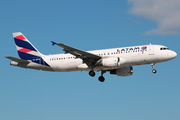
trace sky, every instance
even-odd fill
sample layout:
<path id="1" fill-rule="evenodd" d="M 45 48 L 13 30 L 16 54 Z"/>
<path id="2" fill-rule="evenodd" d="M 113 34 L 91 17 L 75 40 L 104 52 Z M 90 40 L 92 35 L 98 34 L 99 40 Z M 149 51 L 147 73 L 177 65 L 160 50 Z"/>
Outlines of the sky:
<path id="1" fill-rule="evenodd" d="M 121 77 L 114 75 L 110 75 L 108 72 L 104 74 L 105 80 L 104 84 L 98 81 L 101 72 L 97 72 L 95 77 L 90 77 L 87 71 L 67 72 L 49 72 L 33 70 L 10 66 L 10 61 L 3 56 L 9 56 L 18 57 L 12 34 L 14 32 L 22 32 L 39 51 L 45 55 L 63 53 L 63 49 L 58 46 L 52 46 L 51 41 L 59 42 L 87 51 L 91 50 L 113 48 L 139 45 L 156 44 L 164 45 L 179 54 L 180 48 L 180 0 L 126 0 L 122 1 L 118 0 L 93 0 L 89 1 L 79 0 L 25 0 L 1 0 L 0 9 L 0 42 L 1 40 L 0 48 L 1 54 L 0 71 L 0 120 L 79 120 L 133 120 L 180 120 L 180 81 L 179 76 L 180 60 L 179 55 L 174 59 L 170 61 L 156 64 L 155 67 L 157 73 L 153 75 L 151 65 L 133 66 L 134 72 L 132 76 L 126 77 Z"/>

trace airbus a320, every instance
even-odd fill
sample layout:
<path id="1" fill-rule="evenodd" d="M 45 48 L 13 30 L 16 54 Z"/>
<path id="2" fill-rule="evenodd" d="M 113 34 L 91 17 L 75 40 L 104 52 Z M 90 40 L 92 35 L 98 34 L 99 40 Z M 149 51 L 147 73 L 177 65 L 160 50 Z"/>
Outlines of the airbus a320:
<path id="1" fill-rule="evenodd" d="M 174 59 L 177 55 L 177 53 L 162 45 L 144 45 L 127 47 L 107 49 L 89 51 L 85 51 L 66 45 L 61 43 L 57 43 L 52 41 L 52 45 L 56 45 L 62 47 L 65 52 L 64 54 L 44 55 L 39 52 L 28 40 L 21 32 L 12 33 L 13 35 L 19 58 L 8 56 L 5 57 L 13 61 L 9 64 L 11 65 L 24 68 L 28 68 L 38 70 L 58 72 L 82 71 L 89 71 L 89 76 L 94 77 L 96 72 L 101 71 L 100 77 L 98 78 L 101 83 L 105 81 L 103 74 L 107 72 L 114 75 L 121 76 L 131 76 L 133 73 L 133 66 L 138 65 L 152 64 L 152 72 L 154 73 L 158 72 L 155 69 L 155 64 L 158 63 L 168 61 Z"/>

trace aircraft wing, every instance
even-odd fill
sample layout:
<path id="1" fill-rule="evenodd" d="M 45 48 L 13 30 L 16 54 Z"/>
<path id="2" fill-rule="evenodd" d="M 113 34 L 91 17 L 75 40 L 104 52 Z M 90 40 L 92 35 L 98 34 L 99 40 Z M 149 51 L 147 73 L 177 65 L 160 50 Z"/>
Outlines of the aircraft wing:
<path id="1" fill-rule="evenodd" d="M 25 60 L 13 57 L 9 56 L 4 56 L 7 58 L 13 61 L 20 63 L 30 63 L 30 62 Z"/>
<path id="2" fill-rule="evenodd" d="M 57 45 L 65 49 L 62 50 L 66 52 L 64 53 L 69 53 L 75 56 L 77 57 L 75 58 L 79 58 L 82 59 L 84 63 L 85 63 L 89 66 L 93 64 L 95 65 L 101 58 L 100 56 L 87 52 L 76 48 L 74 48 L 70 46 L 60 43 L 51 42 L 54 44 L 52 45 Z"/>

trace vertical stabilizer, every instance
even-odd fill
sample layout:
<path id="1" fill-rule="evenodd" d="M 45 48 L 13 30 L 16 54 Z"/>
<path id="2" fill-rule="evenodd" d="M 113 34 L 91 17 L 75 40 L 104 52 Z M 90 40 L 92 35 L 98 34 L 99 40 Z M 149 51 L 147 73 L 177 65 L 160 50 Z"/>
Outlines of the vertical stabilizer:
<path id="1" fill-rule="evenodd" d="M 32 45 L 24 35 L 20 32 L 15 32 L 17 33 L 13 33 L 13 35 L 15 42 L 18 53 L 20 58 L 26 60 L 30 60 L 37 59 L 41 58 L 42 54 Z"/>

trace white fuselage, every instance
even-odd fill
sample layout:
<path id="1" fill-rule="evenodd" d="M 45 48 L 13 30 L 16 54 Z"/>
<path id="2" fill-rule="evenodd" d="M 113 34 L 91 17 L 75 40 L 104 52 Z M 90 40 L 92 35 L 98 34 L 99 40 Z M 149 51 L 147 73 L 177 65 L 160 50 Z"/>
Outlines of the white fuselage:
<path id="1" fill-rule="evenodd" d="M 105 49 L 101 50 L 87 51 L 87 52 L 103 57 L 101 58 L 118 57 L 124 62 L 119 66 L 115 66 L 115 67 L 99 65 L 95 66 L 94 69 L 95 71 L 108 70 L 116 69 L 121 68 L 127 66 L 139 65 L 155 63 L 164 62 L 172 59 L 176 57 L 177 55 L 174 51 L 170 50 L 166 47 L 161 45 L 143 45 L 141 46 L 125 47 L 121 48 Z M 43 55 L 42 57 L 44 60 L 49 66 L 47 66 L 31 62 L 30 63 L 25 65 L 24 67 L 26 68 L 30 68 L 35 69 L 49 71 L 63 72 L 74 71 L 87 71 L 91 70 L 91 67 L 88 67 L 84 62 L 83 64 L 83 60 L 74 56 L 70 54 L 56 54 L 54 55 Z M 11 62 L 11 66 L 12 65 L 18 66 L 16 62 Z M 146 47 L 146 49 L 142 49 L 143 47 L 144 46 Z M 19 66 L 23 67 L 22 65 Z"/>

